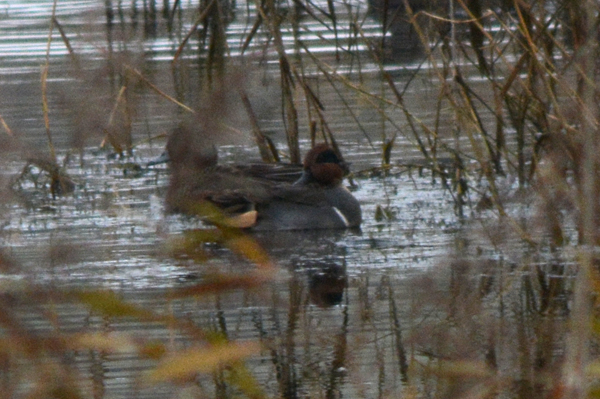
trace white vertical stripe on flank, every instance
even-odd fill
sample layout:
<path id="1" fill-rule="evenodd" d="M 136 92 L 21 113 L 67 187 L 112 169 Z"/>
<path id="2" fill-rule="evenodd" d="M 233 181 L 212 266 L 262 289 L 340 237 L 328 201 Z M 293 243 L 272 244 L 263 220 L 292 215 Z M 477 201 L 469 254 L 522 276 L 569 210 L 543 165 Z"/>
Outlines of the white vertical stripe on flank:
<path id="1" fill-rule="evenodd" d="M 344 215 L 337 207 L 333 207 L 333 211 L 334 210 L 345 225 L 347 227 L 351 226 L 350 225 L 347 219 Z"/>

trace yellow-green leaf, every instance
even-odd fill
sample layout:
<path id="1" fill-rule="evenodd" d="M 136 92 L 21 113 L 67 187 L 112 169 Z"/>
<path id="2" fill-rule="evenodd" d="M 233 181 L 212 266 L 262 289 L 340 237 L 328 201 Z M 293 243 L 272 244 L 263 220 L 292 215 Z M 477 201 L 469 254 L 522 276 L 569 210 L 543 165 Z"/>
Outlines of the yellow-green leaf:
<path id="1" fill-rule="evenodd" d="M 197 373 L 209 373 L 224 365 L 241 360 L 260 351 L 260 345 L 255 342 L 245 342 L 243 343 L 229 343 L 203 347 L 196 347 L 185 350 L 167 358 L 152 371 L 148 376 L 148 381 L 154 383 L 185 378 Z"/>

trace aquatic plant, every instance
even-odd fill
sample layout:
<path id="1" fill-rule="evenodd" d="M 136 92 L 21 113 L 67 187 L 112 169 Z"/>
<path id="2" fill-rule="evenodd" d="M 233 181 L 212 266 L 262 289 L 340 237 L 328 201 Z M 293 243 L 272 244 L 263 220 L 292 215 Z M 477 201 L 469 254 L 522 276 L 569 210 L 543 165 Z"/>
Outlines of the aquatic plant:
<path id="1" fill-rule="evenodd" d="M 51 33 L 56 28 L 68 52 L 79 89 L 64 97 L 76 126 L 70 144 L 82 151 L 92 138 L 123 158 L 131 157 L 141 140 L 142 104 L 153 96 L 160 106 L 173 107 L 173 120 L 191 118 L 204 130 L 224 140 L 240 133 L 232 122 L 240 110 L 250 121 L 253 136 L 265 161 L 288 160 L 299 163 L 302 142 L 326 141 L 337 147 L 340 128 L 352 129 L 381 154 L 381 164 L 355 173 L 355 178 L 387 178 L 399 170 L 429 171 L 451 194 L 461 220 L 481 223 L 474 235 L 486 238 L 492 250 L 458 238 L 452 259 L 418 278 L 396 281 L 386 275 L 374 283 L 368 271 L 347 281 L 342 267 L 324 295 L 340 303 L 340 290 L 357 303 L 356 308 L 341 307 L 337 325 L 315 326 L 308 304 L 315 295 L 318 278 L 307 288 L 297 274 L 290 277 L 286 300 L 276 288 L 271 291 L 273 305 L 287 309 L 286 320 L 254 310 L 252 321 L 259 338 L 250 342 L 234 339 L 224 320 L 221 299 L 234 291 L 247 298 L 271 285 L 275 270 L 265 250 L 246 234 L 226 227 L 188 231 L 157 254 L 204 265 L 214 241 L 251 265 L 244 273 L 229 275 L 211 270 L 178 291 L 164 293 L 164 309 L 146 309 L 108 290 L 65 290 L 27 281 L 8 285 L 0 299 L 0 325 L 5 335 L 0 352 L 1 390 L 10 398 L 25 389 L 29 395 L 72 398 L 105 396 L 106 357 L 120 354 L 149 359 L 149 371 L 139 385 L 171 382 L 183 390 L 210 375 L 212 396 L 337 397 L 346 389 L 361 397 L 581 397 L 595 396 L 597 381 L 597 316 L 594 312 L 599 280 L 596 246 L 600 240 L 600 211 L 597 198 L 599 167 L 597 102 L 598 5 L 591 1 L 483 2 L 371 1 L 367 12 L 355 3 L 263 2 L 249 4 L 248 28 L 234 41 L 228 41 L 228 26 L 239 11 L 233 1 L 199 1 L 191 16 L 179 1 L 154 2 L 105 2 L 106 42 L 100 46 L 104 64 L 91 69 L 68 37 L 73 33 L 51 14 L 46 62 L 41 75 L 41 104 L 49 155 L 23 158 L 27 165 L 12 185 L 18 190 L 29 184 L 47 187 L 53 196 L 72 191 L 75 185 L 57 159 L 51 119 L 52 99 L 48 91 Z M 275 75 L 278 92 L 267 114 L 284 120 L 285 137 L 266 131 L 259 111 L 264 99 L 250 88 L 253 73 Z M 167 71 L 157 71 L 139 42 L 165 30 L 175 42 Z M 171 337 L 156 340 L 114 333 L 107 326 L 118 320 L 163 325 Z M 216 301 L 215 318 L 201 326 L 190 320 L 192 312 L 177 315 L 174 307 L 197 307 L 197 302 Z M 58 308 L 65 306 L 84 313 L 90 324 L 75 332 L 63 330 Z M 242 361 L 262 353 L 273 379 L 256 377 Z M 76 357 L 88 358 L 92 395 L 77 385 Z M 49 263 L 68 264 L 77 249 L 53 244 Z M 397 216 L 384 199 L 371 216 L 383 224 Z M 431 109 L 404 101 L 409 90 L 426 91 Z M 345 113 L 343 127 L 327 113 L 332 100 L 323 93 L 334 95 Z M 400 138 L 412 143 L 419 157 L 408 159 L 398 149 Z M 525 196 L 534 199 L 525 217 L 511 206 Z M 46 334 L 39 334 L 19 310 L 35 313 Z M 0 265 L 7 270 L 22 267 L 2 252 Z M 381 76 L 374 88 L 365 81 L 366 74 Z M 7 137 L 19 135 L 1 118 Z M 350 23 L 343 35 L 340 25 L 342 12 Z M 366 25 L 378 21 L 376 36 Z M 411 69 L 398 66 L 399 60 L 410 61 Z M 321 44 L 310 45 L 311 35 Z"/>

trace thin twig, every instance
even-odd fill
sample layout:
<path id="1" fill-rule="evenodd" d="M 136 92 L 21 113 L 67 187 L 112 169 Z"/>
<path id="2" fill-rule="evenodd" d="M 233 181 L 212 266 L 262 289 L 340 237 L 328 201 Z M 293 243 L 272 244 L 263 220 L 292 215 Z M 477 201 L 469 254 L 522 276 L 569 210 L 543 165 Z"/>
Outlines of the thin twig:
<path id="1" fill-rule="evenodd" d="M 190 37 L 195 33 L 197 28 L 202 22 L 206 17 L 210 11 L 216 0 L 211 0 L 211 1 L 196 20 L 187 34 L 183 39 L 175 54 L 173 58 L 172 64 L 174 64 L 178 61 L 179 57 L 183 50 Z"/>
<path id="2" fill-rule="evenodd" d="M 49 31 L 47 43 L 45 64 L 42 68 L 41 78 L 42 100 L 42 106 L 45 126 L 51 158 L 56 162 L 56 156 L 49 124 L 49 114 L 47 92 L 47 79 L 49 67 L 49 61 L 53 30 L 56 13 L 57 0 L 54 0 L 53 4 L 51 21 Z"/>

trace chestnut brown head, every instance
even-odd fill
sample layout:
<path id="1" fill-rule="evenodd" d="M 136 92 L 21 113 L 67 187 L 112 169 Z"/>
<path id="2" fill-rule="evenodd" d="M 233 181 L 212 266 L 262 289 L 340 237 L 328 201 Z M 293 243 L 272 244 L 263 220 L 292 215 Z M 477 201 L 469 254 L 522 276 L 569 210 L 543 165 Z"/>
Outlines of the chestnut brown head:
<path id="1" fill-rule="evenodd" d="M 313 180 L 323 185 L 333 185 L 341 182 L 345 173 L 345 166 L 334 150 L 325 143 L 321 143 L 312 148 L 306 155 L 303 164 L 305 172 L 308 172 Z"/>

